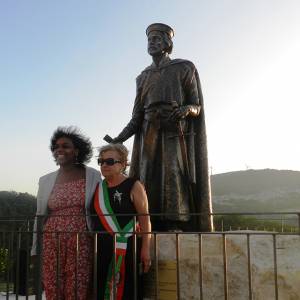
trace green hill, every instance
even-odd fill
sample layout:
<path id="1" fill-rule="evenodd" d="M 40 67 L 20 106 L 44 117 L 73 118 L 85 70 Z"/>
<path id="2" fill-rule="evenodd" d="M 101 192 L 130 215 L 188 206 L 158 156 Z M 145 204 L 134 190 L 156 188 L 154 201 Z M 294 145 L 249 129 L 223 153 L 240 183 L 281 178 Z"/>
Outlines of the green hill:
<path id="1" fill-rule="evenodd" d="M 213 175 L 211 180 L 213 207 L 214 212 L 300 212 L 300 171 L 264 169 L 262 170 L 253 170 L 239 171 Z M 0 216 L 3 226 L 3 218 L 7 218 L 13 216 L 17 216 L 21 217 L 27 215 L 34 216 L 36 208 L 36 198 L 28 193 L 18 193 L 14 192 L 0 191 Z"/>
<path id="2" fill-rule="evenodd" d="M 0 191 L 0 230 L 14 230 L 26 227 L 27 219 L 32 221 L 32 217 L 35 215 L 36 209 L 36 198 L 28 193 L 18 193 L 13 191 L 7 192 L 9 191 Z"/>
<path id="3" fill-rule="evenodd" d="M 250 170 L 233 172 L 213 175 L 211 179 L 213 206 L 215 212 L 244 212 L 248 211 L 257 212 L 281 212 L 296 211 L 300 212 L 300 171 L 264 169 L 262 170 Z"/>

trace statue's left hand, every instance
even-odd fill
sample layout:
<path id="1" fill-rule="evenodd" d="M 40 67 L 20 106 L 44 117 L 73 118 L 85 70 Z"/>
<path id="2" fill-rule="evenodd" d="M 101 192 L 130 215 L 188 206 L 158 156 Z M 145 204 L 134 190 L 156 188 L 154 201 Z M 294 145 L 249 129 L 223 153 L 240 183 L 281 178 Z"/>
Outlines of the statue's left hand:
<path id="1" fill-rule="evenodd" d="M 190 106 L 188 105 L 184 106 L 183 106 L 176 108 L 175 109 L 168 118 L 173 121 L 178 121 L 178 120 L 186 118 L 190 113 Z"/>

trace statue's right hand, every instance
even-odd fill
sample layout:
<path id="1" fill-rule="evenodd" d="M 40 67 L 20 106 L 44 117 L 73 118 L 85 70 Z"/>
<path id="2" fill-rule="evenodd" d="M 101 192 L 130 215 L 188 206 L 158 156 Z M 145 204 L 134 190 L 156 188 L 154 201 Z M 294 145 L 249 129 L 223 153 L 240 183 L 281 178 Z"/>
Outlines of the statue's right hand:
<path id="1" fill-rule="evenodd" d="M 123 141 L 119 136 L 114 138 L 113 138 L 108 135 L 107 135 L 102 139 L 108 143 L 115 144 L 124 142 Z"/>
<path id="2" fill-rule="evenodd" d="M 106 136 L 102 139 L 108 143 L 112 143 L 113 139 L 108 135 L 104 135 Z"/>
<path id="3" fill-rule="evenodd" d="M 114 138 L 109 142 L 113 144 L 117 144 L 122 143 L 122 142 L 120 138 L 116 137 L 117 138 Z"/>

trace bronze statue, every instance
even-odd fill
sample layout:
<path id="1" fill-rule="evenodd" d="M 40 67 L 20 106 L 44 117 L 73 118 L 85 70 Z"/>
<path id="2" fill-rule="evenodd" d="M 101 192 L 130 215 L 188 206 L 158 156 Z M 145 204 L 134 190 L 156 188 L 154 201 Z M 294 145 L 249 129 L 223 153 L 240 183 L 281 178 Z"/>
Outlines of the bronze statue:
<path id="1" fill-rule="evenodd" d="M 111 141 L 115 143 L 122 143 L 135 134 L 135 136 L 131 161 L 130 176 L 137 177 L 145 186 L 149 201 L 150 213 L 164 215 L 152 217 L 153 229 L 159 231 L 180 229 L 186 231 L 212 231 L 212 226 L 210 188 L 209 182 L 205 125 L 202 94 L 197 70 L 192 62 L 181 59 L 170 60 L 169 55 L 172 51 L 173 45 L 172 39 L 174 32 L 172 28 L 167 25 L 159 23 L 153 23 L 145 30 L 148 38 L 148 52 L 152 57 L 153 63 L 136 78 L 137 92 L 131 120 L 118 136 Z M 194 217 L 192 213 L 203 213 L 200 217 Z"/>

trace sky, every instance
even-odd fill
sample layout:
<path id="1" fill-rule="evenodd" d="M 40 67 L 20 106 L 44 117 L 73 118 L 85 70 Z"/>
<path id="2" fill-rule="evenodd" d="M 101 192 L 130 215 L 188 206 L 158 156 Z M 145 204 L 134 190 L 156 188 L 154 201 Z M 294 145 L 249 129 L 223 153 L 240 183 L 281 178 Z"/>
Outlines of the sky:
<path id="1" fill-rule="evenodd" d="M 146 27 L 151 23 L 160 22 L 170 25 L 175 31 L 173 52 L 171 57 L 191 60 L 197 67 L 201 80 L 206 118 L 210 172 L 214 174 L 239 170 L 268 168 L 300 170 L 300 143 L 298 134 L 300 126 L 300 91 L 299 87 L 300 57 L 300 0 L 227 0 L 147 1 L 53 0 L 49 1 L 29 0 L 0 0 L 0 190 L 11 190 L 36 194 L 39 177 L 57 168 L 49 150 L 50 137 L 58 126 L 78 126 L 91 140 L 95 149 L 105 143 L 102 139 L 107 134 L 115 137 L 130 120 L 135 96 L 135 79 L 145 67 L 151 64 L 151 58 L 147 53 Z M 95 156 L 88 165 L 98 169 Z M 125 144 L 130 150 L 133 141 L 132 137 Z"/>

